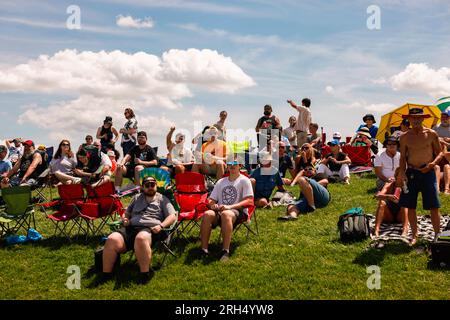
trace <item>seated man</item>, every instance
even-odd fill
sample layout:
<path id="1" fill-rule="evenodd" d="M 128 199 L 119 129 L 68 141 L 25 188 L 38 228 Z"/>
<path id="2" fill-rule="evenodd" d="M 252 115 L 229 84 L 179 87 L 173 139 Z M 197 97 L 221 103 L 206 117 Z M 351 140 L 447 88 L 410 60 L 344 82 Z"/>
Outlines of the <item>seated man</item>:
<path id="1" fill-rule="evenodd" d="M 12 170 L 12 166 L 11 162 L 7 159 L 6 158 L 7 154 L 7 150 L 6 146 L 2 145 L 0 145 L 0 175 L 1 179 L 5 177 L 8 173 L 8 172 Z"/>
<path id="2" fill-rule="evenodd" d="M 97 156 L 88 156 L 87 152 L 83 148 L 77 152 L 77 159 L 78 159 L 76 168 L 74 170 L 74 175 L 80 178 L 83 184 L 91 184 L 93 188 L 101 185 L 111 180 L 111 169 L 112 165 L 111 161 L 108 156 L 101 153 Z"/>
<path id="3" fill-rule="evenodd" d="M 332 198 L 327 188 L 328 182 L 324 174 L 317 174 L 313 166 L 309 166 L 305 168 L 303 176 L 299 175 L 295 178 L 291 186 L 293 186 L 298 182 L 300 189 L 300 200 L 294 205 L 289 205 L 287 209 L 287 215 L 278 218 L 278 220 L 287 221 L 296 220 L 300 213 L 309 213 L 314 211 L 318 208 L 323 208 L 327 206 Z"/>
<path id="4" fill-rule="evenodd" d="M 217 179 L 221 179 L 224 174 L 226 165 L 225 164 L 226 159 L 228 154 L 228 150 L 227 145 L 224 141 L 218 139 L 219 133 L 218 129 L 214 127 L 210 127 L 205 134 L 207 142 L 202 145 L 202 159 L 197 159 L 193 166 L 192 171 L 195 172 L 199 172 L 206 175 L 215 175 Z"/>
<path id="5" fill-rule="evenodd" d="M 229 176 L 221 179 L 217 182 L 208 200 L 208 208 L 203 217 L 201 225 L 201 246 L 203 254 L 207 256 L 209 254 L 208 250 L 208 246 L 212 228 L 216 228 L 219 224 L 221 227 L 223 242 L 223 247 L 221 261 L 229 260 L 231 239 L 233 230 L 237 222 L 244 218 L 248 217 L 248 207 L 253 205 L 253 191 L 251 183 L 249 179 L 239 172 L 241 167 L 238 161 L 228 162 L 230 174 Z"/>
<path id="6" fill-rule="evenodd" d="M 105 244 L 103 254 L 103 274 L 104 280 L 108 280 L 112 278 L 112 273 L 114 265 L 118 255 L 134 249 L 140 270 L 140 283 L 143 284 L 147 283 L 153 275 L 153 269 L 151 268 L 152 252 L 152 243 L 165 240 L 168 236 L 167 232 L 163 229 L 170 227 L 177 219 L 177 213 L 168 198 L 157 192 L 157 183 L 155 178 L 149 176 L 143 179 L 142 184 L 142 192 L 133 198 L 122 219 L 123 227 L 109 236 Z"/>
<path id="7" fill-rule="evenodd" d="M 375 228 L 374 232 L 376 237 L 379 237 L 379 230 L 382 222 L 393 223 L 402 223 L 402 236 L 405 237 L 408 235 L 408 213 L 406 208 L 400 207 L 399 202 L 399 198 L 401 193 L 401 189 L 395 187 L 395 180 L 399 172 L 399 168 L 396 168 L 394 176 L 394 180 L 387 182 L 383 187 L 381 191 L 377 193 L 376 197 L 378 201 L 378 206 L 376 214 Z M 397 195 L 394 194 L 397 190 Z"/>
<path id="8" fill-rule="evenodd" d="M 330 147 L 332 152 L 326 155 L 322 161 L 317 171 L 319 173 L 325 173 L 327 178 L 332 176 L 338 174 L 345 184 L 349 184 L 350 177 L 349 164 L 351 164 L 351 160 L 346 154 L 342 152 L 339 145 L 337 141 L 334 140 L 328 143 Z"/>
<path id="9" fill-rule="evenodd" d="M 399 145 L 399 141 L 395 137 L 391 136 L 385 140 L 383 145 L 386 150 L 379 155 L 376 155 L 374 162 L 375 172 L 377 179 L 376 183 L 377 191 L 380 191 L 386 183 L 391 182 L 395 180 L 394 176 L 395 170 L 399 167 L 400 163 L 400 152 L 398 152 Z"/>
<path id="10" fill-rule="evenodd" d="M 179 173 L 183 173 L 192 169 L 193 161 L 193 155 L 190 149 L 186 148 L 184 145 L 185 139 L 185 135 L 181 133 L 176 134 L 175 142 L 176 143 L 172 142 L 172 137 L 175 127 L 171 127 L 166 139 L 167 150 L 169 151 L 168 156 L 168 171 L 174 176 Z"/>
<path id="11" fill-rule="evenodd" d="M 317 132 L 319 127 L 317 123 L 311 123 L 309 126 L 309 133 L 307 137 L 307 143 L 308 143 L 316 150 L 321 150 L 322 146 L 322 138 Z"/>
<path id="12" fill-rule="evenodd" d="M 270 198 L 275 187 L 277 187 L 279 191 L 286 191 L 283 185 L 283 181 L 279 172 L 278 169 L 272 166 L 272 158 L 271 154 L 265 152 L 261 159 L 261 167 L 259 167 L 252 172 L 250 179 L 254 192 L 255 204 L 257 208 L 265 208 L 270 207 Z"/>
<path id="13" fill-rule="evenodd" d="M 126 154 L 118 166 L 116 170 L 115 185 L 118 191 L 122 185 L 123 177 L 134 178 L 134 183 L 139 186 L 140 181 L 139 176 L 140 172 L 146 168 L 152 167 L 156 167 L 158 164 L 158 160 L 156 155 L 154 149 L 147 144 L 147 134 L 143 131 L 139 131 L 137 137 L 138 145 L 132 148 L 127 155 Z"/>
<path id="14" fill-rule="evenodd" d="M 285 177 L 288 170 L 292 178 L 296 177 L 295 176 L 295 168 L 292 159 L 287 152 L 285 143 L 280 141 L 279 146 L 279 171 L 283 181 L 283 184 L 287 185 L 291 185 L 291 180 Z"/>
<path id="15" fill-rule="evenodd" d="M 12 170 L 7 173 L 2 180 L 1 184 L 1 188 L 12 187 L 22 185 L 36 186 L 38 183 L 37 179 L 48 167 L 43 154 L 41 151 L 35 150 L 35 146 L 33 141 L 29 140 L 23 142 L 24 148 L 24 153 L 22 157 L 16 162 Z"/>
<path id="16" fill-rule="evenodd" d="M 7 147 L 9 151 L 9 157 L 8 159 L 11 163 L 14 166 L 17 161 L 23 156 L 24 152 L 24 147 L 22 144 L 22 139 L 20 138 L 16 138 L 14 139 L 5 141 Z"/>

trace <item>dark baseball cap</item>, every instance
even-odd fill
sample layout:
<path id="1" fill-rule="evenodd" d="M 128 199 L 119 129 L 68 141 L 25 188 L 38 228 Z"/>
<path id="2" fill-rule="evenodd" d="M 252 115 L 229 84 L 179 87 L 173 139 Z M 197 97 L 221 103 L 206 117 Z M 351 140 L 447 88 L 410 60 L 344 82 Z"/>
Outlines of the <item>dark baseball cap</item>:
<path id="1" fill-rule="evenodd" d="M 6 146 L 2 145 L 0 145 L 0 153 L 7 151 L 7 150 Z"/>

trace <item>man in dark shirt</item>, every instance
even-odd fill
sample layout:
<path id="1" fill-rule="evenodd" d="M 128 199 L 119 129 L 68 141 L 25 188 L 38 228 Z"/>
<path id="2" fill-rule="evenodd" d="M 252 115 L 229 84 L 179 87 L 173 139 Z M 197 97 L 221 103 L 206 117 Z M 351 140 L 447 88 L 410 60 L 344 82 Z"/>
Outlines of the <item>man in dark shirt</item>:
<path id="1" fill-rule="evenodd" d="M 286 146 L 284 142 L 279 142 L 279 172 L 285 185 L 289 185 L 291 184 L 291 180 L 285 177 L 288 170 L 291 175 L 292 178 L 295 177 L 295 171 L 294 164 L 291 157 L 286 153 Z"/>
<path id="2" fill-rule="evenodd" d="M 332 152 L 324 157 L 317 171 L 319 173 L 324 173 L 328 177 L 335 175 L 339 175 L 340 179 L 346 184 L 349 184 L 350 174 L 349 170 L 349 166 L 351 162 L 350 158 L 346 154 L 341 151 L 340 146 L 337 141 L 334 140 L 328 143 L 330 147 Z"/>
<path id="3" fill-rule="evenodd" d="M 122 186 L 123 177 L 134 178 L 134 183 L 139 186 L 140 183 L 139 174 L 143 169 L 150 167 L 156 167 L 158 163 L 157 157 L 152 147 L 147 144 L 147 135 L 145 131 L 140 131 L 137 138 L 138 142 L 138 145 L 131 149 L 127 155 L 125 155 L 120 164 L 118 164 L 116 171 L 115 184 L 117 190 Z"/>
<path id="4" fill-rule="evenodd" d="M 258 147 L 260 150 L 264 148 L 269 149 L 272 131 L 273 130 L 278 130 L 278 134 L 280 138 L 280 134 L 281 124 L 279 118 L 272 114 L 272 109 L 271 105 L 264 105 L 264 116 L 259 119 L 256 126 L 255 130 L 257 134 L 258 140 Z"/>

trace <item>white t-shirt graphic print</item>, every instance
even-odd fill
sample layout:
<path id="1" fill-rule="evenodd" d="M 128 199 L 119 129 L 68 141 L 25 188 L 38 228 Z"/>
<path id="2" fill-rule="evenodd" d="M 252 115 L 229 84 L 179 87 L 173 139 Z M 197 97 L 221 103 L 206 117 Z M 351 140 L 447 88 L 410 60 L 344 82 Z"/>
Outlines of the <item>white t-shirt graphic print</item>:
<path id="1" fill-rule="evenodd" d="M 242 175 L 233 181 L 230 181 L 228 177 L 223 178 L 218 181 L 215 186 L 211 194 L 210 198 L 218 203 L 218 205 L 232 205 L 241 202 L 245 198 L 254 196 L 252 187 L 250 179 Z M 247 209 L 244 209 L 244 212 L 248 214 Z"/>

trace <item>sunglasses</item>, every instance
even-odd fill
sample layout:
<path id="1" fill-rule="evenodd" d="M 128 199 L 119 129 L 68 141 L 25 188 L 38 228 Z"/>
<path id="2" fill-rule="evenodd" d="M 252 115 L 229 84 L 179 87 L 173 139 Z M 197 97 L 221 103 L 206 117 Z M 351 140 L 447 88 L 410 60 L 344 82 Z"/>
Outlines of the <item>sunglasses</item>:
<path id="1" fill-rule="evenodd" d="M 157 185 L 156 182 L 148 182 L 143 185 L 145 189 L 146 188 L 153 188 Z"/>
<path id="2" fill-rule="evenodd" d="M 301 150 L 309 150 L 309 147 L 302 147 Z"/>
<path id="3" fill-rule="evenodd" d="M 386 145 L 391 146 L 397 146 L 397 144 L 395 143 L 389 143 Z"/>
<path id="4" fill-rule="evenodd" d="M 61 146 L 69 146 L 70 148 L 70 144 L 66 143 L 62 143 L 64 144 L 61 144 Z"/>
<path id="5" fill-rule="evenodd" d="M 314 169 L 310 168 L 307 168 L 303 170 L 307 171 L 314 171 Z"/>

